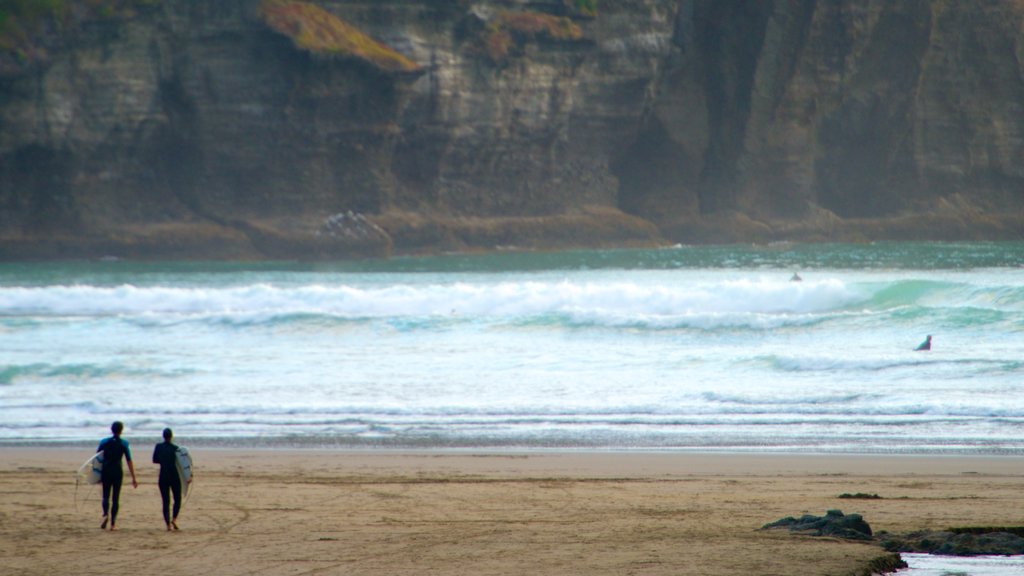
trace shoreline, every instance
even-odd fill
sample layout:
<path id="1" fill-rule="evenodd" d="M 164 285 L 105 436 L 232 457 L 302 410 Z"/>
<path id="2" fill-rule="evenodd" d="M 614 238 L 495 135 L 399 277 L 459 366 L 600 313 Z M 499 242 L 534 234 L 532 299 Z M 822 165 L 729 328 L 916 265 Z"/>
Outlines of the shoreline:
<path id="1" fill-rule="evenodd" d="M 1024 455 L 1010 454 L 821 452 L 786 451 L 770 452 L 687 449 L 683 450 L 632 448 L 601 449 L 585 448 L 437 448 L 321 447 L 278 444 L 237 446 L 183 441 L 175 437 L 176 442 L 195 452 L 232 457 L 253 457 L 257 455 L 272 455 L 289 458 L 302 455 L 352 459 L 446 459 L 468 462 L 485 459 L 510 461 L 532 459 L 531 468 L 541 462 L 558 462 L 550 469 L 557 470 L 570 461 L 574 468 L 565 466 L 565 473 L 575 469 L 581 473 L 595 473 L 608 460 L 620 460 L 651 465 L 665 474 L 682 473 L 677 462 L 698 463 L 697 469 L 706 473 L 717 474 L 749 470 L 765 473 L 786 470 L 815 474 L 840 473 L 937 474 L 977 473 L 972 468 L 978 468 L 988 474 L 1016 474 L 1024 472 Z M 97 443 L 91 442 L 50 444 L 44 443 L 0 444 L 0 454 L 6 462 L 13 455 L 33 459 L 35 451 L 65 458 L 72 454 L 89 456 Z M 156 438 L 144 440 L 125 436 L 135 451 L 140 445 L 148 447 L 157 442 Z"/>
<path id="2" fill-rule="evenodd" d="M 463 453 L 527 454 L 628 454 L 812 457 L 921 458 L 991 458 L 997 460 L 1007 458 L 1024 459 L 1024 450 L 1009 449 L 941 448 L 923 450 L 911 448 L 876 450 L 855 448 L 828 450 L 805 447 L 781 447 L 715 446 L 700 445 L 690 446 L 625 445 L 619 446 L 554 444 L 550 445 L 510 444 L 434 444 L 326 443 L 318 440 L 271 438 L 250 438 L 188 437 L 188 446 L 205 450 L 224 451 L 307 451 L 395 454 L 429 452 L 458 454 Z M 80 439 L 0 439 L 0 450 L 11 449 L 77 450 L 93 448 L 107 431 L 98 426 L 96 438 Z M 159 441 L 159 431 L 147 434 L 133 433 L 124 435 L 129 441 L 146 443 Z"/>
<path id="3" fill-rule="evenodd" d="M 130 437 L 140 488 L 123 490 L 118 534 L 98 531 L 99 499 L 74 488 L 74 472 L 93 448 L 0 447 L 0 555 L 16 574 L 75 574 L 81 559 L 102 546 L 114 567 L 139 573 L 196 570 L 217 574 L 283 573 L 370 574 L 665 574 L 748 575 L 861 574 L 886 553 L 879 545 L 761 530 L 761 526 L 787 516 L 821 515 L 831 508 L 862 515 L 875 532 L 1021 524 L 1018 513 L 1024 503 L 1024 458 L 1011 456 L 943 456 L 586 451 L 346 450 L 259 448 L 205 448 L 187 443 L 195 457 L 196 483 L 180 517 L 181 533 L 163 530 L 151 443 Z M 878 500 L 840 500 L 842 493 L 878 493 Z"/>

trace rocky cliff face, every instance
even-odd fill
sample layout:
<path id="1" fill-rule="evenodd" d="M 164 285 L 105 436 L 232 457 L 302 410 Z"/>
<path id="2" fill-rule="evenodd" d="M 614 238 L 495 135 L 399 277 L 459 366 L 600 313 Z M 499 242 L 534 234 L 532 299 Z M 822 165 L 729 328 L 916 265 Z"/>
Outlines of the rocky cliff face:
<path id="1" fill-rule="evenodd" d="M 110 17 L 65 21 L 62 35 L 44 34 L 19 58 L 0 58 L 0 257 L 347 257 L 434 250 L 590 246 L 738 240 L 914 238 L 1020 238 L 1024 229 L 1024 4 L 1017 2 L 742 0 L 626 0 L 599 2 L 595 14 L 575 1 L 331 0 L 316 2 L 323 14 L 297 2 L 276 2 L 293 20 L 274 24 L 259 0 L 162 0 Z M 350 40 L 353 27 L 414 63 L 397 67 L 333 46 Z"/>
<path id="2" fill-rule="evenodd" d="M 668 236 L 687 240 L 743 238 L 770 239 L 790 235 L 811 238 L 1019 238 L 1022 232 L 1024 135 L 1024 60 L 1024 3 L 951 2 L 938 0 L 825 2 L 810 0 L 763 2 L 681 1 L 676 39 L 678 50 L 658 83 L 659 97 L 632 152 L 621 162 L 621 205 L 658 223 Z"/>

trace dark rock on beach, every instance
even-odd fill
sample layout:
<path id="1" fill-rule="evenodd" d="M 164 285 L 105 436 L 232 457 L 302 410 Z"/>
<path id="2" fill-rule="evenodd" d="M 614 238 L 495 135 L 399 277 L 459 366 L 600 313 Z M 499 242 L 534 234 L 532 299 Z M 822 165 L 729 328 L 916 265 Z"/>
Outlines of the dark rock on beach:
<path id="1" fill-rule="evenodd" d="M 792 531 L 817 536 L 828 536 L 847 539 L 860 540 L 871 540 L 873 535 L 870 527 L 860 514 L 844 515 L 840 510 L 828 510 L 825 516 L 804 515 L 798 519 L 793 517 L 787 517 L 765 525 L 761 529 L 788 529 Z"/>
<path id="2" fill-rule="evenodd" d="M 881 540 L 886 550 L 893 552 L 910 552 L 960 556 L 995 555 L 1024 555 L 1024 539 L 1020 529 L 989 528 L 981 530 L 922 531 L 903 535 L 886 535 Z"/>
<path id="3" fill-rule="evenodd" d="M 839 510 L 828 510 L 824 516 L 805 515 L 799 518 L 787 517 L 763 526 L 762 530 L 785 529 L 804 535 L 823 536 L 855 540 L 876 542 L 893 555 L 882 560 L 885 565 L 870 569 L 870 573 L 886 573 L 904 565 L 897 554 L 901 553 L 921 553 L 957 556 L 1002 555 L 1024 555 L 1024 527 L 984 527 L 956 528 L 945 531 L 923 531 L 901 534 L 882 533 L 876 538 L 867 522 L 858 514 L 845 515 Z"/>
<path id="4" fill-rule="evenodd" d="M 855 576 L 876 576 L 884 574 L 891 574 L 902 568 L 907 568 L 908 564 L 901 558 L 899 554 L 888 554 L 873 560 L 860 572 Z"/>

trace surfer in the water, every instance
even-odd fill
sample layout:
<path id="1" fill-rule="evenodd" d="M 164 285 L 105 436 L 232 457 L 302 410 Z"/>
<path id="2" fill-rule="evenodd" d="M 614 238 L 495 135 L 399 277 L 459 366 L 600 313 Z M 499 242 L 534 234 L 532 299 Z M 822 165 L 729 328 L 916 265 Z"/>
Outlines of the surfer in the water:
<path id="1" fill-rule="evenodd" d="M 932 336 L 928 335 L 925 341 L 920 344 L 914 351 L 927 351 L 931 350 Z"/>
<path id="2" fill-rule="evenodd" d="M 122 457 L 126 460 L 132 476 L 132 482 L 134 489 L 138 486 L 128 442 L 122 438 L 123 423 L 116 421 L 111 425 L 112 436 L 101 441 L 96 452 L 103 452 L 103 466 L 101 475 L 102 487 L 102 505 L 103 517 L 100 529 L 107 529 L 109 519 L 109 527 L 111 531 L 116 531 L 116 520 L 119 509 L 119 499 L 123 478 L 123 470 L 121 464 Z"/>
<path id="3" fill-rule="evenodd" d="M 173 433 L 170 428 L 164 428 L 163 433 L 164 442 L 156 444 L 153 456 L 153 464 L 160 464 L 159 483 L 159 488 L 162 500 L 162 513 L 168 531 L 179 529 L 176 522 L 181 506 L 182 487 L 177 465 L 177 456 L 178 446 L 172 443 Z M 173 493 L 173 513 L 169 510 Z"/>

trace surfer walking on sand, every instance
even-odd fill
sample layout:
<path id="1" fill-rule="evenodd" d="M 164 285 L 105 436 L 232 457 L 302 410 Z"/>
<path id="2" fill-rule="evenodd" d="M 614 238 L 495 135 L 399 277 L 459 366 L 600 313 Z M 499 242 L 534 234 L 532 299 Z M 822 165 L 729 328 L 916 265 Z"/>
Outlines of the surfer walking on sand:
<path id="1" fill-rule="evenodd" d="M 152 458 L 153 464 L 160 464 L 159 481 L 159 488 L 162 500 L 162 513 L 168 531 L 179 529 L 176 522 L 181 506 L 182 484 L 178 471 L 177 460 L 178 446 L 172 443 L 173 433 L 170 428 L 164 428 L 163 433 L 164 442 L 156 444 Z M 172 493 L 173 495 L 173 513 L 170 509 Z"/>
<path id="2" fill-rule="evenodd" d="M 123 430 L 123 422 L 115 421 L 111 427 L 112 436 L 101 441 L 96 452 L 103 452 L 103 466 L 101 475 L 102 487 L 102 505 L 103 517 L 100 529 L 107 529 L 109 519 L 109 527 L 111 531 L 116 531 L 116 520 L 119 509 L 119 499 L 123 480 L 122 457 L 126 460 L 132 477 L 132 482 L 134 489 L 138 487 L 128 441 L 120 437 Z"/>

